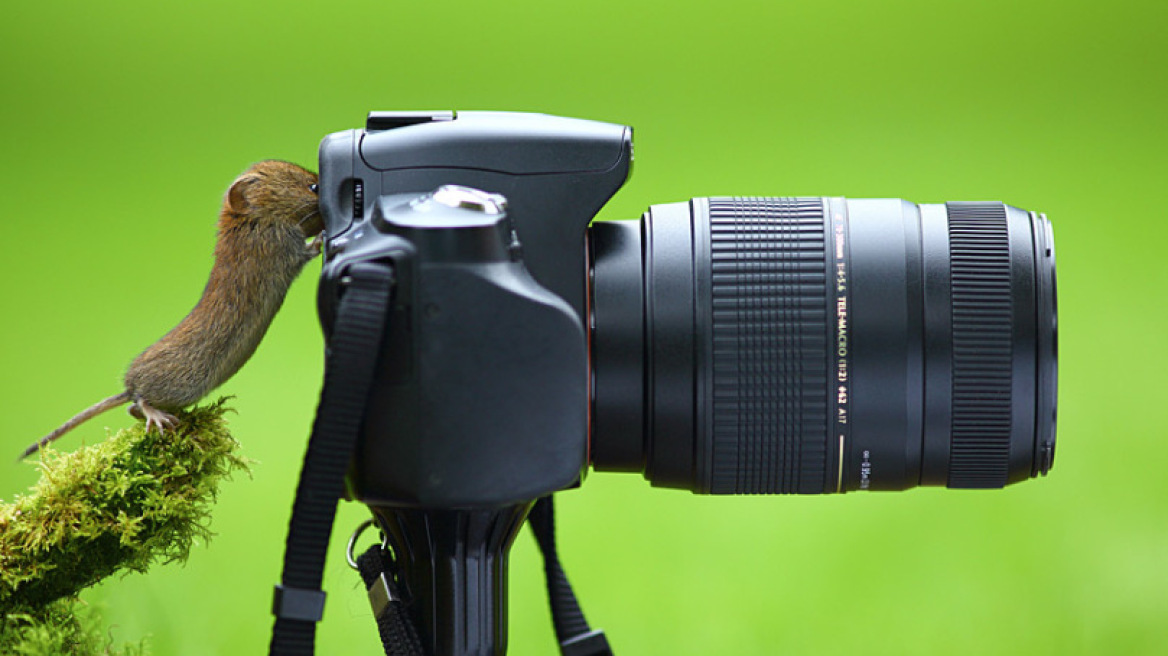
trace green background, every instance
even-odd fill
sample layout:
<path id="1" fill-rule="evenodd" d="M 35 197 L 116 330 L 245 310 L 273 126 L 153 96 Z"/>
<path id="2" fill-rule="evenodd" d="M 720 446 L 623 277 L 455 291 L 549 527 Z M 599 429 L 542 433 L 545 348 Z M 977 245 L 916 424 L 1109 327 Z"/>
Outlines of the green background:
<path id="1" fill-rule="evenodd" d="M 0 164 L 6 249 L 0 261 L 0 454 L 12 454 L 77 411 L 120 390 L 120 376 L 131 358 L 189 311 L 207 278 L 221 193 L 254 160 L 275 157 L 315 165 L 317 143 L 326 133 L 359 126 L 370 109 L 512 109 L 592 118 L 636 126 L 638 162 L 631 181 L 602 212 L 602 218 L 635 218 L 648 204 L 723 194 L 901 197 L 917 202 L 997 199 L 1050 215 L 1057 236 L 1061 331 L 1059 452 L 1052 476 L 993 493 L 937 490 L 793 498 L 707 498 L 651 488 L 635 475 L 597 474 L 559 501 L 561 554 L 593 623 L 605 628 L 620 654 L 1160 654 L 1168 650 L 1168 449 L 1165 425 L 1164 179 L 1168 10 L 1163 2 L 748 2 L 332 2 L 70 2 L 8 2 L 0 20 Z M 257 467 L 222 490 L 212 526 L 219 536 L 187 563 L 112 581 L 90 593 L 121 641 L 152 634 L 155 655 L 256 654 L 267 648 L 271 584 L 277 581 L 287 517 L 321 378 L 321 342 L 313 306 L 316 263 L 295 285 L 258 354 L 222 391 L 237 395 L 232 427 Z M 341 509 L 326 581 L 330 601 L 318 637 L 321 653 L 380 654 L 364 594 L 340 557 L 343 540 L 364 513 L 350 503 Z M 553 640 L 534 541 L 524 533 L 512 553 L 511 654 L 553 654 Z M 0 497 L 8 499 L 36 479 L 34 469 L 0 455 Z M 120 410 L 91 423 L 61 443 L 69 449 L 132 421 Z"/>

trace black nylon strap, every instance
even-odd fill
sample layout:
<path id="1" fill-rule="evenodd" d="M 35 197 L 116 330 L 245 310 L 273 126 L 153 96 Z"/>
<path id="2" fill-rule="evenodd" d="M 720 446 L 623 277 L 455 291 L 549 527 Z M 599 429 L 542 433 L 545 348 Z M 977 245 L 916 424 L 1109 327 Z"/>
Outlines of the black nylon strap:
<path id="1" fill-rule="evenodd" d="M 281 586 L 277 587 L 273 611 L 277 615 L 269 651 L 272 656 L 308 656 L 314 653 L 315 624 L 323 610 L 323 594 L 320 590 L 326 554 L 338 501 L 344 493 L 344 477 L 350 463 L 376 367 L 394 282 L 393 271 L 388 265 L 360 263 L 351 266 L 342 282 L 347 287 L 340 303 L 327 353 L 324 383 L 296 494 L 287 538 Z"/>
<path id="2" fill-rule="evenodd" d="M 383 647 L 387 656 L 424 656 L 422 645 L 412 618 L 408 614 L 407 609 L 393 575 L 392 561 L 389 555 L 381 545 L 373 545 L 357 559 L 358 570 L 365 584 L 370 598 Z"/>
<path id="3" fill-rule="evenodd" d="M 543 556 L 549 599 L 554 627 L 562 656 L 613 656 L 603 630 L 592 630 L 588 624 L 559 561 L 555 545 L 554 524 L 554 509 L 551 495 L 538 499 L 528 517 Z"/>

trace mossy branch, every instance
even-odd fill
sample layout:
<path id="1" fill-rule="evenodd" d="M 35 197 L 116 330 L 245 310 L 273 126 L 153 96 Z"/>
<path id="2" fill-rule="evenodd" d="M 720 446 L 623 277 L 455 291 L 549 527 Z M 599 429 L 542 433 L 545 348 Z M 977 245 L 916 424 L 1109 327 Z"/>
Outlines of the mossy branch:
<path id="1" fill-rule="evenodd" d="M 62 604 L 76 602 L 77 593 L 119 570 L 143 572 L 154 562 L 185 561 L 195 540 L 211 538 L 207 520 L 220 481 L 236 470 L 247 471 L 248 462 L 234 453 L 238 445 L 227 430 L 223 418 L 226 398 L 179 414 L 180 426 L 164 435 L 145 431 L 142 423 L 123 430 L 101 443 L 64 454 L 46 448 L 40 459 L 41 478 L 29 493 L 0 508 L 0 652 L 20 654 L 7 642 L 17 633 L 25 634 L 41 620 L 63 617 Z M 75 619 L 70 626 L 83 630 Z"/>

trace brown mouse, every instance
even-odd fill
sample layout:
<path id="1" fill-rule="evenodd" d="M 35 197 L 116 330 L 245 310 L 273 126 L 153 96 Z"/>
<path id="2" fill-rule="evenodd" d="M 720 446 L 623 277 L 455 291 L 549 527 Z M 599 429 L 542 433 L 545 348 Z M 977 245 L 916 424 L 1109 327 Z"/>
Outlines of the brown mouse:
<path id="1" fill-rule="evenodd" d="M 225 197 L 218 224 L 218 234 L 214 254 L 215 261 L 203 294 L 194 309 L 173 329 L 138 356 L 130 365 L 124 378 L 125 390 L 88 408 L 25 450 L 22 459 L 90 418 L 127 402 L 133 402 L 130 413 L 163 431 L 178 424 L 172 413 L 196 402 L 234 375 L 255 351 L 294 280 L 307 262 L 320 253 L 323 227 L 317 196 L 317 174 L 285 161 L 267 160 L 255 164 L 234 181 Z"/>

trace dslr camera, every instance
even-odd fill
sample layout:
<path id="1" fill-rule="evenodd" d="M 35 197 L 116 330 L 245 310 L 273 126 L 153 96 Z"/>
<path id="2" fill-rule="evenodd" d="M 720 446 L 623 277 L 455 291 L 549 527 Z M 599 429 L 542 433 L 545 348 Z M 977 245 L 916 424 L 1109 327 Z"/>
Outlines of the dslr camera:
<path id="1" fill-rule="evenodd" d="M 715 197 L 653 205 L 637 220 L 593 222 L 595 215 L 627 180 L 634 159 L 631 127 L 537 114 L 493 112 L 373 112 L 364 128 L 329 134 L 320 145 L 320 202 L 327 240 L 318 300 L 323 331 L 331 329 L 348 270 L 375 261 L 392 266 L 395 284 L 366 405 L 348 479 L 349 495 L 370 507 L 398 562 L 398 577 L 429 653 L 503 653 L 506 641 L 507 551 L 535 500 L 582 483 L 587 470 L 641 473 L 651 484 L 705 494 L 818 494 L 916 487 L 997 488 L 1048 473 L 1055 447 L 1057 321 L 1052 232 L 1045 216 L 996 202 L 917 204 L 901 200 L 824 197 Z"/>

